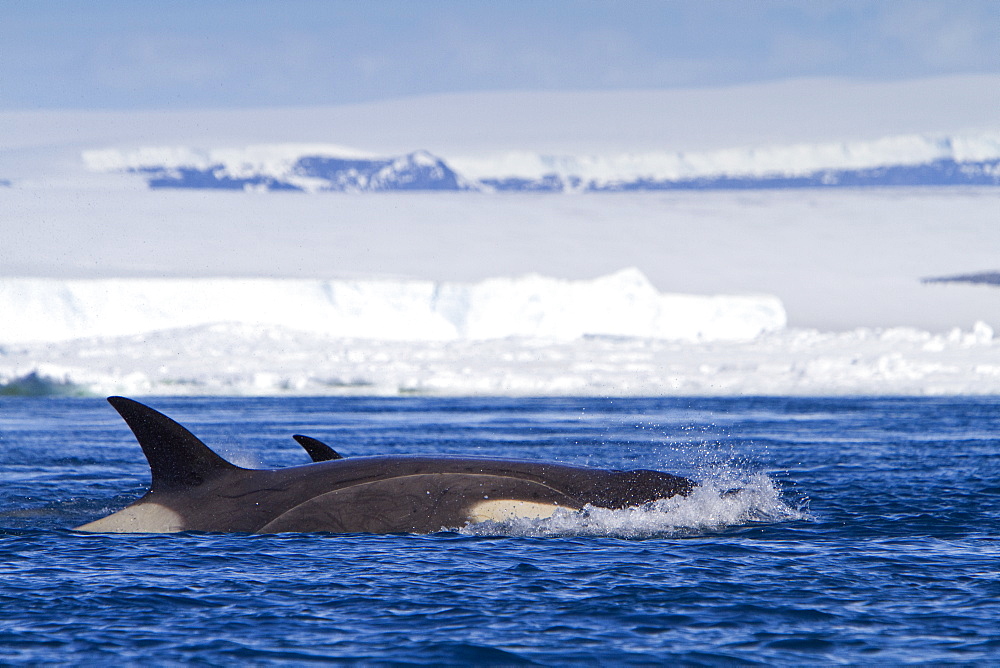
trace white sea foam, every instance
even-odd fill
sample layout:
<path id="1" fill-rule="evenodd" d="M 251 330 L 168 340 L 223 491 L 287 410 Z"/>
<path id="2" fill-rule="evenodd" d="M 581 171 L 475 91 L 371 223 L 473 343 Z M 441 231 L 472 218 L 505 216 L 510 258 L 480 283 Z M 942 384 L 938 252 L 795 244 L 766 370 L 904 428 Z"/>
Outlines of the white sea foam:
<path id="1" fill-rule="evenodd" d="M 467 535 L 498 535 L 528 537 L 602 536 L 634 539 L 715 530 L 754 523 L 791 521 L 809 518 L 807 513 L 788 505 L 771 479 L 761 473 L 750 476 L 735 489 L 726 481 L 704 481 L 687 497 L 676 496 L 640 506 L 618 510 L 612 510 L 588 506 L 578 511 L 561 509 L 551 516 L 537 519 L 519 518 L 501 521 L 488 521 L 469 524 L 459 530 Z"/>
<path id="2" fill-rule="evenodd" d="M 593 280 L 569 281 L 534 275 L 492 279 L 473 284 L 420 281 L 363 280 L 197 279 L 125 279 L 79 280 L 0 278 L 0 343 L 32 341 L 63 341 L 86 337 L 111 337 L 220 323 L 274 326 L 344 338 L 407 341 L 479 340 L 518 337 L 570 340 L 590 335 L 619 336 L 674 340 L 744 340 L 785 327 L 785 312 L 779 300 L 770 296 L 700 296 L 659 293 L 639 270 L 631 269 Z"/>

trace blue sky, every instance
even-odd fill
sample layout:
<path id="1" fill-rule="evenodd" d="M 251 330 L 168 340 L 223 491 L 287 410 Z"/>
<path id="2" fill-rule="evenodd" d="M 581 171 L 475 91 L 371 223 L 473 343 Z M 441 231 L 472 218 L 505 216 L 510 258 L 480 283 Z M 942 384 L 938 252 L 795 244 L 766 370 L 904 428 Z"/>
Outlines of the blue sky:
<path id="1" fill-rule="evenodd" d="M 0 0 L 0 108 L 171 108 L 338 104 L 422 94 L 479 90 L 573 90 L 698 87 L 810 76 L 840 76 L 893 80 L 946 74 L 1000 72 L 1000 3 L 995 0 L 706 0 L 599 2 L 592 0 L 351 0 L 217 0 L 140 2 L 133 0 Z"/>

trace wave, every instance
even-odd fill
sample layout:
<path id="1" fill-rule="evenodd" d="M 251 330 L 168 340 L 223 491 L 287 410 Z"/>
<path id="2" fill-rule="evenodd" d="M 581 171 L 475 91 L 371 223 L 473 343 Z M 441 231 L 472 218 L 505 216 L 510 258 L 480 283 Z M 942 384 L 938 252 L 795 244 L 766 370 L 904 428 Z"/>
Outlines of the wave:
<path id="1" fill-rule="evenodd" d="M 77 385 L 68 379 L 53 377 L 36 368 L 22 375 L 4 379 L 4 374 L 0 373 L 0 397 L 6 396 L 29 397 L 56 396 L 85 396 L 89 395 L 87 388 Z"/>
<path id="2" fill-rule="evenodd" d="M 632 508 L 612 510 L 588 506 L 578 511 L 560 509 L 550 517 L 531 519 L 520 518 L 503 521 L 489 521 L 467 525 L 458 531 L 463 534 L 482 536 L 556 537 L 596 536 L 632 539 L 684 535 L 758 523 L 772 523 L 808 519 L 808 513 L 786 504 L 773 480 L 762 474 L 755 474 L 740 482 L 738 489 L 733 489 L 733 480 L 709 480 L 701 482 L 688 497 L 677 496 Z"/>

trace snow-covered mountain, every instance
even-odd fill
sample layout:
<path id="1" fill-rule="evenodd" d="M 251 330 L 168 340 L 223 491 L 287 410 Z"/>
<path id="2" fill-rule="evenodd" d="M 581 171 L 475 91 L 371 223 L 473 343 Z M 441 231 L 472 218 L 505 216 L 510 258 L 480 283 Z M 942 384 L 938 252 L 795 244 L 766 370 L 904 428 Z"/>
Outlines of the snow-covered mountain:
<path id="1" fill-rule="evenodd" d="M 1000 131 L 968 135 L 940 136 L 909 135 L 888 137 L 873 141 L 787 145 L 699 152 L 659 152 L 580 156 L 550 155 L 526 152 L 443 158 L 422 150 L 396 157 L 377 157 L 344 148 L 308 145 L 252 146 L 241 149 L 147 148 L 131 151 L 111 149 L 85 151 L 82 158 L 92 171 L 140 173 L 151 188 L 193 188 L 365 192 L 404 190 L 574 192 L 821 187 L 960 185 L 1000 185 Z"/>
<path id="2" fill-rule="evenodd" d="M 126 153 L 113 150 L 88 151 L 83 154 L 87 167 L 95 171 L 137 173 L 143 175 L 151 188 L 196 188 L 250 190 L 279 190 L 352 192 L 426 190 L 465 190 L 475 187 L 459 176 L 441 159 L 425 151 L 416 151 L 404 156 L 388 158 L 375 157 L 339 147 L 290 145 L 286 146 L 253 146 L 246 149 L 203 150 L 184 148 L 148 148 Z"/>

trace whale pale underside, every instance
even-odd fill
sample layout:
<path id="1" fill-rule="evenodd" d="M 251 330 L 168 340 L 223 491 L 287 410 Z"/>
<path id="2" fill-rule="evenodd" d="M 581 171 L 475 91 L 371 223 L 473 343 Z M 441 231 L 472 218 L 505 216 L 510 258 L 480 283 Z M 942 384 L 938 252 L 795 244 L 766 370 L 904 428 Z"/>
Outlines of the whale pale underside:
<path id="1" fill-rule="evenodd" d="M 76 528 L 81 531 L 108 533 L 164 533 L 186 531 L 268 533 L 297 532 L 364 533 L 431 533 L 479 522 L 548 517 L 560 509 L 579 510 L 588 505 L 612 509 L 638 506 L 663 498 L 690 493 L 695 484 L 687 478 L 651 470 L 619 471 L 524 460 L 418 456 L 342 457 L 326 444 L 307 436 L 294 436 L 314 460 L 311 464 L 271 470 L 242 469 L 221 458 L 184 427 L 168 417 L 136 401 L 121 397 L 108 398 L 133 432 L 149 462 L 152 478 L 150 489 L 140 500 L 115 513 Z"/>

